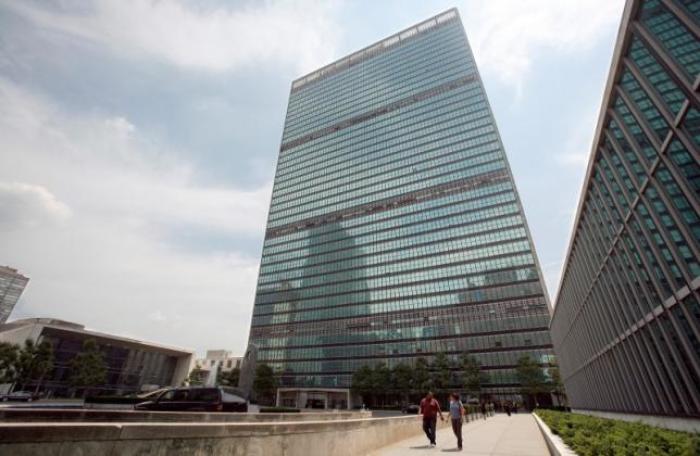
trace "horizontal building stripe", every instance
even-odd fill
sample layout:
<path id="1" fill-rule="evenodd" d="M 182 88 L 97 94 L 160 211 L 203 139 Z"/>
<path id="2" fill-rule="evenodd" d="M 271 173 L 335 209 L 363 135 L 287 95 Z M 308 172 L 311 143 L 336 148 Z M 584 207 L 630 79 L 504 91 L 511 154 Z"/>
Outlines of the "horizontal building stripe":
<path id="1" fill-rule="evenodd" d="M 432 88 L 361 114 L 354 116 L 291 141 L 282 144 L 280 148 L 280 153 L 330 134 L 397 110 L 410 105 L 414 103 L 426 100 L 432 97 L 455 89 L 466 85 L 477 80 L 476 75 L 469 75 L 444 83 Z"/>
<path id="2" fill-rule="evenodd" d="M 340 220 L 383 211 L 425 200 L 436 198 L 466 190 L 488 185 L 510 179 L 506 169 L 501 169 L 469 178 L 457 180 L 436 186 L 360 205 L 325 214 L 267 230 L 265 238 L 269 239 L 298 231 L 310 229 Z"/>

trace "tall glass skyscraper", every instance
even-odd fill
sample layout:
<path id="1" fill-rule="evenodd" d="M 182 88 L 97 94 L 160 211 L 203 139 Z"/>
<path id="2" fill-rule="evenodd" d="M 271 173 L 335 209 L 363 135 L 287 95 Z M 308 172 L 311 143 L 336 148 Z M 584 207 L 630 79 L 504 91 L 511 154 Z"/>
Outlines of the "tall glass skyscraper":
<path id="1" fill-rule="evenodd" d="M 510 395 L 518 388 L 514 368 L 519 357 L 527 354 L 547 366 L 553 353 L 548 330 L 550 318 L 549 305 L 528 229 L 490 107 L 457 11 L 453 9 L 387 38 L 293 82 L 276 173 L 255 300 L 250 340 L 258 349 L 258 362 L 268 363 L 280 374 L 281 387 L 349 388 L 353 371 L 364 365 L 412 363 L 420 356 L 429 362 L 439 352 L 455 358 L 467 352 L 479 359 L 489 379 L 487 392 Z"/>
<path id="2" fill-rule="evenodd" d="M 700 0 L 630 0 L 627 4 L 619 34 L 577 216 L 552 322 L 552 335 L 561 364 L 561 370 L 571 406 L 577 409 L 674 417 L 666 423 L 677 422 L 679 417 L 700 418 Z"/>
<path id="3" fill-rule="evenodd" d="M 15 269 L 5 266 L 0 266 L 0 324 L 5 323 L 9 317 L 30 279 L 21 274 Z"/>

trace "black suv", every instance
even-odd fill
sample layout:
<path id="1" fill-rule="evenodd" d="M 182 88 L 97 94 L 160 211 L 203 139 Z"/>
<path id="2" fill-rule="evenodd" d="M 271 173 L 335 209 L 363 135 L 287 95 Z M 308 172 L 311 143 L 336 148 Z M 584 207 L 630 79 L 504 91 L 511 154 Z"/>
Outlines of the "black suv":
<path id="1" fill-rule="evenodd" d="M 172 411 L 195 411 L 214 412 L 218 411 L 231 412 L 247 412 L 247 401 L 241 397 L 221 387 L 185 387 L 179 388 L 167 389 L 159 395 L 147 401 L 139 403 L 134 406 L 135 410 Z"/>

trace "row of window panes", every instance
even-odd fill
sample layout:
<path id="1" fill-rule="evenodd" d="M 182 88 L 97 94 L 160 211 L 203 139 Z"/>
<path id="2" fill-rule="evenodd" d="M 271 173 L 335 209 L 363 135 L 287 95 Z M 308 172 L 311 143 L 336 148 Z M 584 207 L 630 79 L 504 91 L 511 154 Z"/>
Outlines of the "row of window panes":
<path id="1" fill-rule="evenodd" d="M 354 150 L 346 150 L 345 163 L 332 169 L 319 170 L 315 179 L 310 172 L 288 179 L 277 178 L 271 203 L 275 204 L 307 192 L 313 189 L 333 187 L 353 179 L 357 176 L 367 176 L 385 174 L 389 171 L 401 167 L 414 166 L 422 163 L 430 165 L 432 159 L 445 155 L 464 150 L 461 144 L 452 139 L 455 128 L 464 127 L 464 131 L 472 131 L 476 136 L 482 128 L 493 127 L 492 118 L 482 111 L 477 119 L 463 119 L 451 116 L 442 122 L 438 119 L 431 127 L 427 122 L 425 128 L 412 130 L 408 135 L 402 138 L 403 143 L 390 147 L 383 138 L 361 150 L 362 157 L 355 157 Z M 497 143 L 494 148 L 498 148 Z"/>
<path id="2" fill-rule="evenodd" d="M 487 184 L 434 198 L 430 198 L 407 205 L 399 206 L 377 212 L 369 212 L 356 217 L 336 221 L 330 226 L 324 225 L 322 230 L 318 229 L 306 229 L 283 235 L 265 239 L 263 246 L 263 252 L 277 253 L 284 251 L 307 247 L 312 235 L 316 246 L 326 242 L 331 242 L 339 236 L 349 235 L 354 237 L 367 233 L 423 221 L 460 212 L 463 208 L 455 212 L 449 208 L 459 203 L 469 201 L 473 204 L 492 195 L 503 192 L 512 193 L 513 186 L 511 182 L 506 180 Z M 482 207 L 478 205 L 466 207 L 466 209 Z"/>
<path id="3" fill-rule="evenodd" d="M 377 165 L 376 169 L 363 171 L 358 173 L 338 176 L 332 180 L 313 185 L 298 184 L 287 193 L 279 196 L 271 201 L 271 208 L 280 208 L 300 206 L 318 201 L 331 199 L 351 189 L 359 194 L 361 190 L 374 187 L 403 177 L 414 176 L 419 173 L 429 176 L 456 162 L 478 163 L 481 156 L 487 153 L 479 148 L 465 147 L 461 144 L 442 137 L 438 134 L 428 134 L 432 141 L 451 142 L 451 144 L 436 148 L 434 144 L 426 144 L 405 150 L 405 159 L 384 165 Z M 484 122 L 490 124 L 469 130 L 475 137 L 482 137 L 484 142 L 491 142 L 491 151 L 498 152 L 499 147 L 495 137 L 495 127 L 489 122 Z"/>
<path id="4" fill-rule="evenodd" d="M 282 139 L 283 143 L 294 140 L 311 132 L 324 128 L 355 116 L 363 114 L 398 101 L 408 99 L 418 93 L 426 91 L 470 73 L 474 70 L 465 71 L 469 66 L 469 60 L 463 52 L 454 51 L 439 58 L 432 58 L 431 67 L 427 70 L 418 66 L 407 68 L 406 72 L 395 79 L 390 86 L 378 80 L 373 79 L 353 93 L 342 99 L 334 99 L 327 103 L 311 105 L 304 110 L 290 113 L 286 118 Z"/>
<path id="5" fill-rule="evenodd" d="M 274 216 L 271 209 L 268 221 L 268 228 L 280 226 L 321 215 L 350 208 L 423 189 L 463 179 L 471 178 L 494 171 L 506 169 L 503 153 L 499 151 L 483 155 L 478 159 L 469 160 L 468 166 L 461 166 L 457 163 L 440 168 L 440 172 L 422 173 L 393 180 L 382 185 L 377 185 L 371 188 L 371 192 L 366 191 L 349 199 L 337 198 L 333 203 L 321 205 L 308 204 L 303 207 L 296 207 L 279 211 Z M 473 166 L 477 161 L 483 164 Z M 434 176 L 427 178 L 426 173 Z"/>
<path id="6" fill-rule="evenodd" d="M 424 327 L 426 328 L 413 328 L 413 335 L 403 334 L 407 338 L 413 338 L 417 340 L 391 343 L 382 343 L 378 344 L 341 346 L 260 350 L 258 354 L 258 360 L 268 361 L 292 359 L 296 360 L 353 357 L 367 357 L 381 355 L 408 355 L 415 354 L 418 350 L 427 351 L 429 347 L 424 339 L 435 333 L 440 332 L 440 328 Z M 551 345 L 548 330 L 543 331 L 531 331 L 523 333 L 513 333 L 493 335 L 443 338 L 439 340 L 446 351 L 466 351 L 470 352 L 495 349 L 520 348 L 530 346 Z"/>
<path id="7" fill-rule="evenodd" d="M 481 117 L 486 109 L 485 96 L 480 87 L 472 84 L 455 88 L 378 116 L 311 140 L 280 152 L 276 173 L 276 180 L 283 183 L 292 182 L 294 178 L 313 172 L 325 172 L 325 166 L 347 165 L 346 161 L 348 154 L 357 151 L 351 156 L 355 158 L 365 157 L 378 150 L 389 149 L 420 137 L 420 133 L 424 127 L 446 122 L 453 118 L 462 117 L 467 121 Z M 377 144 L 382 144 L 385 148 L 379 148 Z"/>
<path id="8" fill-rule="evenodd" d="M 265 252 L 261 266 L 261 273 L 275 272 L 286 269 L 349 258 L 341 252 L 348 250 L 357 252 L 353 256 L 376 253 L 419 243 L 434 241 L 472 234 L 496 228 L 505 228 L 520 222 L 519 217 L 519 208 L 515 202 L 508 203 L 509 198 L 503 197 L 504 202 L 494 201 L 486 208 L 458 213 L 408 225 L 400 225 L 386 221 L 374 225 L 375 229 L 382 230 L 354 236 L 350 233 L 336 232 L 332 242 L 323 242 L 327 237 L 321 239 L 320 232 L 318 238 L 313 235 L 305 242 L 306 246 L 292 251 L 285 251 L 276 254 Z"/>
<path id="9" fill-rule="evenodd" d="M 339 254 L 315 256 L 305 261 L 299 261 L 295 260 L 266 270 L 265 274 L 260 274 L 261 283 L 293 277 L 300 273 L 306 276 L 357 268 L 363 268 L 427 255 L 431 255 L 514 239 L 526 238 L 526 233 L 517 216 L 512 218 L 512 222 L 515 228 L 493 231 L 476 236 L 468 232 L 471 226 L 454 228 L 430 233 L 423 236 L 412 238 L 405 238 L 378 246 L 372 245 L 362 248 L 352 248 Z"/>
<path id="10" fill-rule="evenodd" d="M 374 80 L 381 80 L 386 77 L 397 77 L 397 65 L 404 62 L 414 64 L 416 59 L 425 58 L 442 50 L 447 51 L 458 48 L 464 41 L 458 30 L 453 28 L 452 30 L 445 30 L 426 36 L 407 45 L 398 47 L 367 60 L 344 71 L 328 77 L 318 83 L 309 86 L 305 89 L 291 92 L 289 102 L 289 111 L 293 113 L 299 112 L 306 112 L 310 106 L 319 105 L 337 98 L 341 98 L 360 90 L 370 77 Z"/>
<path id="11" fill-rule="evenodd" d="M 281 287 L 303 288 L 321 285 L 325 286 L 348 281 L 362 281 L 366 283 L 369 279 L 423 269 L 427 267 L 440 267 L 451 264 L 488 258 L 497 255 L 515 254 L 530 251 L 530 246 L 526 237 L 522 236 L 515 237 L 515 235 L 525 233 L 509 233 L 509 237 L 513 236 L 518 241 L 500 243 L 474 249 L 466 245 L 457 245 L 461 250 L 449 250 L 445 253 L 427 254 L 428 248 L 419 248 L 409 254 L 409 258 L 394 262 L 370 266 L 362 264 L 361 259 L 354 269 L 335 271 L 321 267 L 314 270 L 298 269 L 294 273 L 288 272 L 280 274 L 276 280 L 260 280 L 258 291 L 270 286 Z M 342 265 L 349 268 L 352 264 Z"/>

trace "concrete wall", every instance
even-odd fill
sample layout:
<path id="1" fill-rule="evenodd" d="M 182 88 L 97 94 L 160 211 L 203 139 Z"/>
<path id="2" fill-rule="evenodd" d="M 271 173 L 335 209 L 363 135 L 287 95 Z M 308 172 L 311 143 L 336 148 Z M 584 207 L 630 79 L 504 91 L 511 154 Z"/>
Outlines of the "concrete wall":
<path id="1" fill-rule="evenodd" d="M 632 422 L 637 422 L 653 426 L 679 431 L 695 433 L 700 433 L 700 419 L 673 417 L 651 415 L 631 414 L 580 409 L 573 409 L 572 412 L 603 418 L 614 419 Z"/>
<path id="2" fill-rule="evenodd" d="M 0 424 L 0 456 L 69 456 L 90 455 L 117 456 L 279 456 L 352 456 L 363 455 L 382 447 L 415 435 L 421 432 L 419 416 L 372 418 L 343 420 L 260 423 L 29 423 L 12 423 Z"/>
<path id="3" fill-rule="evenodd" d="M 371 418 L 371 412 L 339 412 L 295 413 L 234 413 L 170 412 L 119 410 L 52 409 L 15 408 L 0 409 L 0 421 L 5 422 L 144 422 L 264 422 L 291 421 L 324 421 L 331 420 Z"/>

